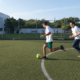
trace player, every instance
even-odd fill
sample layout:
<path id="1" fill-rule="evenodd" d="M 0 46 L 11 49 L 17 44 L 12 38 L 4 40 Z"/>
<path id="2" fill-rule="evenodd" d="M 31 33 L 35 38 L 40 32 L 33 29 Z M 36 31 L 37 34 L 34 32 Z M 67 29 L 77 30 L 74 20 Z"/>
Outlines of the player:
<path id="1" fill-rule="evenodd" d="M 80 53 L 79 43 L 80 41 L 80 28 L 75 25 L 75 22 L 71 22 L 70 24 L 72 32 L 73 35 L 72 35 L 68 37 L 73 38 L 74 36 L 75 40 L 73 42 L 72 47 L 74 48 Z M 79 55 L 78 57 L 80 57 Z"/>
<path id="2" fill-rule="evenodd" d="M 45 34 L 40 36 L 41 38 L 46 36 L 46 41 L 44 45 L 43 46 L 43 57 L 41 57 L 46 59 L 46 48 L 48 47 L 50 52 L 52 52 L 56 51 L 60 49 L 65 50 L 62 44 L 60 47 L 59 47 L 52 49 L 52 45 L 53 41 L 52 37 L 53 35 L 53 29 L 52 31 L 51 26 L 50 28 L 47 24 L 47 22 L 43 22 L 42 24 L 45 29 L 46 27 Z"/>

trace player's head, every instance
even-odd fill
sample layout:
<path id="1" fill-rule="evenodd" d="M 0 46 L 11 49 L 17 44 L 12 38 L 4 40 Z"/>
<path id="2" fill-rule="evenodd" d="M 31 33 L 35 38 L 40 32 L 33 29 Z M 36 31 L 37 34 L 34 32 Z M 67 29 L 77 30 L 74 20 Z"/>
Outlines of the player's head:
<path id="1" fill-rule="evenodd" d="M 48 24 L 45 20 L 42 24 L 45 29 L 47 25 Z"/>
<path id="2" fill-rule="evenodd" d="M 70 26 L 73 27 L 75 26 L 75 22 L 73 20 L 71 23 L 70 21 Z"/>

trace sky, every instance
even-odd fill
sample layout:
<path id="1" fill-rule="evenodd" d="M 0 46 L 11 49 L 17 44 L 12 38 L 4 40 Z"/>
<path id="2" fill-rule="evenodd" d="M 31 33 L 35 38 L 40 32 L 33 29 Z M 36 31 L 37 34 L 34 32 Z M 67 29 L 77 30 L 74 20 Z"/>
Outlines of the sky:
<path id="1" fill-rule="evenodd" d="M 39 19 L 54 20 L 55 17 L 56 20 L 61 19 L 65 17 L 65 18 L 72 17 L 76 17 L 80 18 L 80 0 L 0 0 L 0 12 L 4 13 L 10 16 L 11 17 L 13 17 L 17 19 L 20 18 L 27 20 L 30 19 L 37 19 L 35 18 Z"/>

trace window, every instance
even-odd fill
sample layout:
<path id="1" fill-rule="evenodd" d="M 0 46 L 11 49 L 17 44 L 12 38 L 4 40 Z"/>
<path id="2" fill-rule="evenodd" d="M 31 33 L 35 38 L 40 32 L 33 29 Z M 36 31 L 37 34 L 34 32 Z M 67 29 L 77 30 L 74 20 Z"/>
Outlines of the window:
<path id="1" fill-rule="evenodd" d="M 0 28 L 0 31 L 3 31 L 3 28 Z"/>

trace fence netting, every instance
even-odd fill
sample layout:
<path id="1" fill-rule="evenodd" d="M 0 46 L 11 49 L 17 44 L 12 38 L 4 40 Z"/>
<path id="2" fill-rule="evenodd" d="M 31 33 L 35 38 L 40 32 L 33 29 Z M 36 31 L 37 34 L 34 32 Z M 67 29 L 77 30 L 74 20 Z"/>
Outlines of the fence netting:
<path id="1" fill-rule="evenodd" d="M 52 20 L 43 20 L 45 19 L 40 20 L 36 19 L 24 20 L 24 21 L 20 19 L 15 21 L 15 20 L 10 21 L 8 20 L 3 21 L 3 19 L 0 19 L 0 39 L 14 39 L 12 40 L 20 39 L 24 39 L 22 40 L 27 39 L 32 39 L 30 40 L 37 39 L 41 39 L 39 40 L 44 39 L 46 38 L 40 38 L 40 34 L 41 35 L 45 34 L 45 28 L 43 28 L 42 23 L 44 21 L 48 22 L 48 24 L 52 29 L 54 33 L 53 37 L 52 35 L 53 39 L 71 39 L 68 37 L 72 34 L 70 24 L 71 21 L 74 21 L 79 28 L 80 26 L 80 19 L 75 18 L 67 19 L 64 18 L 60 20 L 54 20 L 56 19 Z"/>

